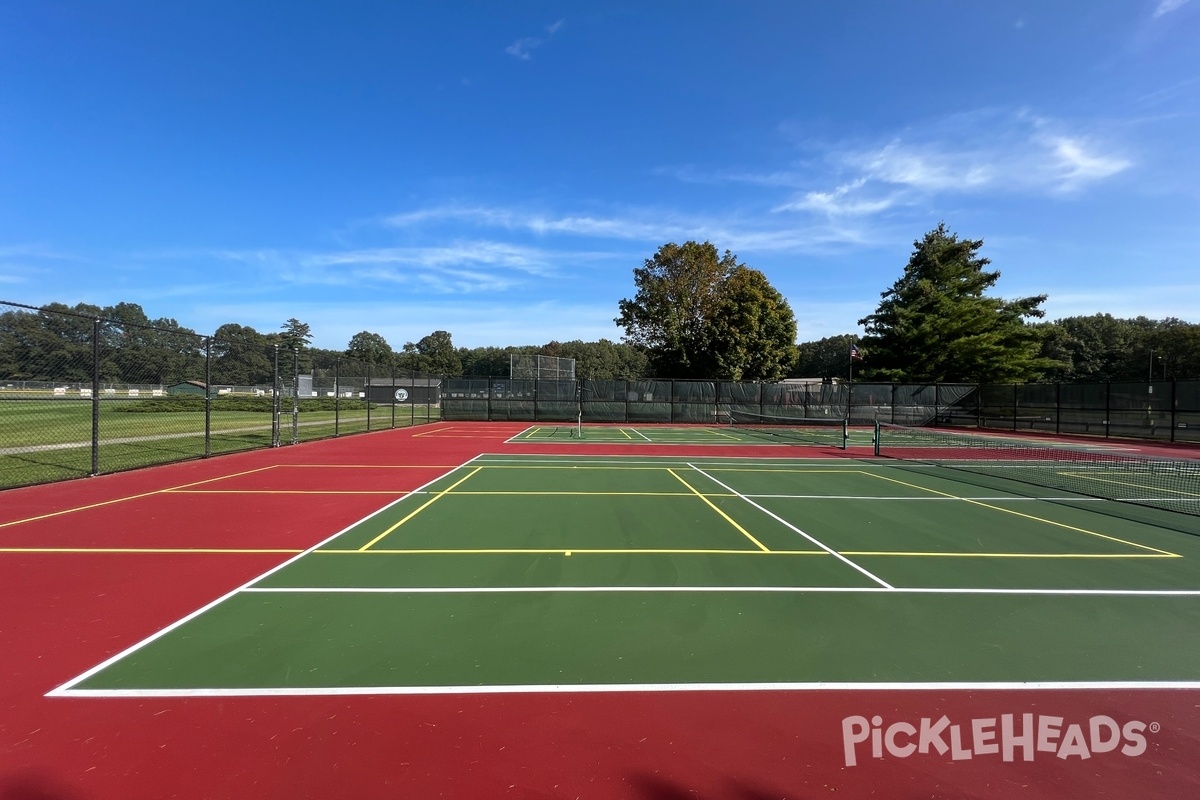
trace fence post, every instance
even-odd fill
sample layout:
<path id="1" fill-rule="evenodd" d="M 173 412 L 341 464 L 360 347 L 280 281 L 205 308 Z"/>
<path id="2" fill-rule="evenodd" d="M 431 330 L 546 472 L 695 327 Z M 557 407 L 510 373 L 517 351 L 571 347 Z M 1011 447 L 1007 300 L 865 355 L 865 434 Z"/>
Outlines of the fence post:
<path id="1" fill-rule="evenodd" d="M 334 436 L 335 438 L 340 435 L 340 398 L 341 394 L 340 377 L 340 367 L 341 357 L 335 357 L 334 374 L 335 423 Z"/>
<path id="2" fill-rule="evenodd" d="M 1110 434 L 1111 400 L 1111 381 L 1105 381 L 1105 415 L 1104 422 L 1105 438 L 1108 438 Z"/>
<path id="3" fill-rule="evenodd" d="M 204 458 L 211 458 L 211 406 L 212 402 L 211 393 L 211 353 L 212 337 L 205 337 L 205 408 L 204 431 Z"/>
<path id="4" fill-rule="evenodd" d="M 1015 433 L 1018 429 L 1018 384 L 1013 384 L 1012 419 L 1012 429 Z"/>
<path id="5" fill-rule="evenodd" d="M 298 435 L 299 399 L 298 387 L 298 347 L 293 347 L 293 393 L 292 416 L 292 445 L 298 444 L 299 440 Z"/>
<path id="6" fill-rule="evenodd" d="M 1177 380 L 1173 379 L 1171 383 L 1170 422 L 1170 434 L 1169 441 L 1175 442 L 1176 438 L 1176 417 L 1177 395 Z"/>
<path id="7" fill-rule="evenodd" d="M 100 357 L 100 331 L 101 321 L 98 317 L 93 320 L 92 361 L 92 408 L 91 475 L 99 475 L 99 447 L 100 427 L 99 423 L 100 379 L 99 371 Z"/>
<path id="8" fill-rule="evenodd" d="M 391 375 L 390 393 L 391 415 L 391 429 L 396 429 L 396 369 L 394 363 L 390 367 Z M 410 396 L 410 404 L 414 401 Z"/>
<path id="9" fill-rule="evenodd" d="M 279 345 L 273 345 L 274 355 L 272 399 L 272 438 L 271 447 L 280 447 L 280 419 L 279 421 L 280 406 L 279 349 Z"/>
<path id="10" fill-rule="evenodd" d="M 1055 384 L 1056 393 L 1055 408 L 1055 431 L 1056 435 L 1061 435 L 1061 418 L 1062 414 L 1061 397 L 1061 390 L 1062 384 L 1060 382 Z"/>
<path id="11" fill-rule="evenodd" d="M 372 364 L 367 361 L 366 377 L 363 394 L 366 405 L 366 429 L 369 433 L 371 429 L 371 405 L 370 390 L 372 379 Z"/>

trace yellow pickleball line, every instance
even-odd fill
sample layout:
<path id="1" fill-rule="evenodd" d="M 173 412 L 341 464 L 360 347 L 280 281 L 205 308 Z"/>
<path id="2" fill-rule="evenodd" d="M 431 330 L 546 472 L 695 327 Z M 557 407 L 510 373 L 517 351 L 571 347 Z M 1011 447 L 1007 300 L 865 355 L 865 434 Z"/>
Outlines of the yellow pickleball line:
<path id="1" fill-rule="evenodd" d="M 771 551 L 728 515 L 714 504 L 704 495 L 693 487 L 672 469 L 666 470 L 678 480 L 696 496 L 702 500 L 737 530 L 758 547 L 762 552 L 771 552 Z"/>
<path id="2" fill-rule="evenodd" d="M 389 535 L 422 511 L 448 494 L 479 471 L 482 467 L 475 467 L 472 471 L 445 490 L 435 493 L 432 497 L 419 507 L 399 521 L 394 524 L 362 547 L 358 551 L 365 551 Z"/>
<path id="3" fill-rule="evenodd" d="M 128 501 L 145 498 L 168 493 L 225 479 L 237 477 L 276 468 L 276 464 L 255 469 L 224 475 L 167 488 L 112 499 L 26 518 L 0 523 L 0 528 L 41 520 L 116 504 Z"/>
<path id="4" fill-rule="evenodd" d="M 979 506 L 1054 526 L 1100 538 L 1170 557 L 1183 557 L 1178 554 L 1108 535 L 1005 508 L 978 501 L 960 497 L 937 490 L 869 472 L 863 474 L 911 488 L 959 500 L 966 503 Z"/>

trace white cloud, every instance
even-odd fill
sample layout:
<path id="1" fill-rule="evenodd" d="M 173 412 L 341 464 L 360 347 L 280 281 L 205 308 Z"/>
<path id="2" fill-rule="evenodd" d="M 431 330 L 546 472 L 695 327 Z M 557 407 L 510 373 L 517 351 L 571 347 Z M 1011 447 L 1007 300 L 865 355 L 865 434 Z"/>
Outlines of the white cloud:
<path id="1" fill-rule="evenodd" d="M 1152 17 L 1157 18 L 1163 16 L 1177 10 L 1188 2 L 1188 0 L 1161 0 Z"/>
<path id="2" fill-rule="evenodd" d="M 901 206 L 923 204 L 936 196 L 1003 192 L 1050 195 L 1073 194 L 1131 168 L 1134 160 L 1098 136 L 1073 130 L 1078 126 L 1024 112 L 982 111 L 955 115 L 910 129 L 878 146 L 849 145 L 828 149 L 825 171 L 842 179 L 833 189 L 811 189 L 776 207 L 777 211 L 811 212 L 843 217 L 876 215 Z"/>
<path id="3" fill-rule="evenodd" d="M 1079 291 L 1078 286 L 1065 286 L 1060 290 L 1050 288 L 1041 290 L 1049 295 L 1044 307 L 1047 321 L 1065 317 L 1108 313 L 1120 318 L 1144 316 L 1154 319 L 1174 317 L 1194 322 L 1200 322 L 1196 309 L 1200 307 L 1200 284 L 1168 284 L 1153 286 L 1141 282 L 1128 285 L 1112 285 L 1090 291 Z"/>
<path id="4" fill-rule="evenodd" d="M 532 59 L 532 51 L 549 41 L 565 24 L 565 19 L 560 19 L 545 28 L 547 34 L 543 37 L 525 37 L 518 39 L 505 48 L 505 52 L 520 60 L 528 61 Z"/>
<path id="5" fill-rule="evenodd" d="M 1053 146 L 1053 155 L 1057 168 L 1056 172 L 1060 181 L 1059 188 L 1065 190 L 1071 190 L 1085 183 L 1106 178 L 1128 169 L 1132 164 L 1131 160 L 1115 155 L 1106 155 L 1099 152 L 1085 141 L 1066 137 L 1054 137 L 1050 140 Z"/>
<path id="6" fill-rule="evenodd" d="M 354 334 L 366 330 L 382 335 L 396 351 L 407 342 L 414 342 L 435 330 L 449 330 L 457 347 L 524 345 L 578 339 L 593 341 L 603 338 L 618 341 L 623 332 L 612 322 L 616 314 L 615 303 L 591 303 L 537 302 L 500 305 L 469 300 L 426 302 L 391 298 L 378 302 L 310 302 L 226 303 L 198 307 L 186 317 L 196 330 L 213 330 L 232 319 L 263 332 L 276 330 L 283 320 L 295 317 L 309 324 L 317 337 L 312 344 L 327 349 L 344 349 Z"/>
<path id="7" fill-rule="evenodd" d="M 503 292 L 532 278 L 555 278 L 558 274 L 556 253 L 504 242 L 484 241 L 461 241 L 445 246 L 393 247 L 321 252 L 288 251 L 269 249 L 239 251 L 225 250 L 211 252 L 213 257 L 251 266 L 289 283 L 305 285 L 362 286 L 415 282 L 439 293 Z"/>
<path id="8" fill-rule="evenodd" d="M 861 178 L 851 183 L 842 185 L 830 192 L 812 191 L 797 199 L 776 207 L 773 211 L 814 211 L 833 216 L 859 216 L 877 214 L 895 205 L 899 200 L 899 196 L 894 193 L 870 198 L 854 196 L 866 184 L 867 178 Z"/>

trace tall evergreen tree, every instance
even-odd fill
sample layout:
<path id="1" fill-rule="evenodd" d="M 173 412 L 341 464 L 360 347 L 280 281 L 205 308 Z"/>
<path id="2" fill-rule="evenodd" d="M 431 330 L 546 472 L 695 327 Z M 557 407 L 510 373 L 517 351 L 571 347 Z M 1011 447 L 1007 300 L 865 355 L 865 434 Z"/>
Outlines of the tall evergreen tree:
<path id="1" fill-rule="evenodd" d="M 1033 380 L 1056 363 L 1039 355 L 1042 332 L 1025 321 L 1029 318 L 1041 318 L 1045 295 L 1006 300 L 985 295 L 1000 278 L 1000 271 L 985 271 L 991 260 L 978 256 L 983 240 L 961 240 L 942 223 L 914 244 L 914 250 L 901 278 L 885 292 L 875 313 L 859 321 L 868 334 L 862 341 L 866 355 L 864 376 L 903 382 L 1015 382 Z"/>

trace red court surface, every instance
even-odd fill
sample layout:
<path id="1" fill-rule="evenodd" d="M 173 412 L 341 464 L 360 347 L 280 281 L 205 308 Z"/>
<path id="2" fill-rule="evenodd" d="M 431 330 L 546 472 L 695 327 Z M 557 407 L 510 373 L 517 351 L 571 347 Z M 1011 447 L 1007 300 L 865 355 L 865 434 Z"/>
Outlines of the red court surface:
<path id="1" fill-rule="evenodd" d="M 545 446 L 504 444 L 522 425 L 455 423 L 346 438 L 0 493 L 0 800 L 131 800 L 141 798 L 630 798 L 637 800 L 812 798 L 1200 798 L 1200 693 L 1188 690 L 834 691 L 706 691 L 282 697 L 94 698 L 44 696 L 57 686 L 479 453 L 547 453 Z M 722 448 L 720 456 L 815 457 L 817 450 Z M 625 453 L 619 446 L 573 446 L 570 453 Z M 641 446 L 635 455 L 682 454 L 682 448 Z"/>

